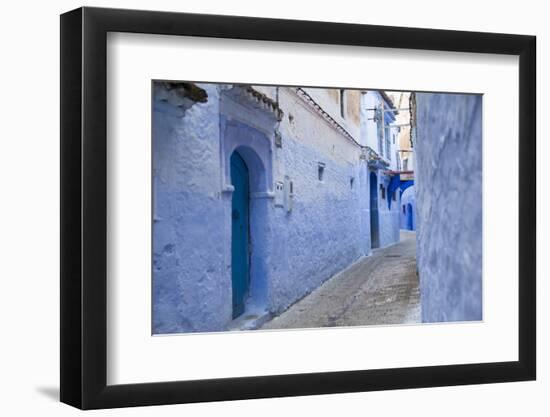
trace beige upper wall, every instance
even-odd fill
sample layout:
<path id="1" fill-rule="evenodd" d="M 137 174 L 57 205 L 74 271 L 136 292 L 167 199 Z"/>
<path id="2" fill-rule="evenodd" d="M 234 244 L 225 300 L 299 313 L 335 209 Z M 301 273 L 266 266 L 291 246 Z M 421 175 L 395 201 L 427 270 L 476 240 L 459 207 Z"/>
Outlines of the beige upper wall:
<path id="1" fill-rule="evenodd" d="M 401 109 L 396 118 L 396 123 L 402 125 L 410 124 L 410 111 L 405 109 L 410 107 L 410 92 L 386 92 L 392 99 L 397 108 Z M 411 131 L 410 126 L 402 126 L 399 131 L 398 140 L 398 149 L 404 151 L 412 150 L 411 141 Z M 412 170 L 414 165 L 413 161 L 414 157 L 414 152 L 400 152 L 400 154 L 402 169 L 404 169 L 405 159 L 407 159 L 407 170 Z"/>
<path id="2" fill-rule="evenodd" d="M 351 119 L 352 123 L 359 126 L 360 120 L 360 112 L 361 94 L 361 90 L 346 90 L 345 94 L 346 100 L 346 116 Z"/>
<path id="3" fill-rule="evenodd" d="M 325 88 L 303 87 L 306 92 L 316 101 L 319 106 L 353 135 L 357 135 L 360 124 L 360 114 L 361 90 L 357 90 L 345 89 L 345 96 L 344 117 L 341 116 L 340 107 L 340 89 L 336 88 Z M 265 94 L 272 99 L 276 99 L 276 86 L 252 86 L 257 90 Z"/>
<path id="4" fill-rule="evenodd" d="M 339 89 L 327 89 L 327 93 L 332 100 L 336 103 L 340 102 L 339 101 Z"/>
<path id="5" fill-rule="evenodd" d="M 346 90 L 345 96 L 346 104 L 344 118 L 341 114 L 340 101 L 340 88 L 322 88 L 302 87 L 319 108 L 316 108 L 302 99 L 293 87 L 253 86 L 253 88 L 272 99 L 277 100 L 284 113 L 284 117 L 280 124 L 280 130 L 287 133 L 296 140 L 312 147 L 338 161 L 354 164 L 358 162 L 361 151 L 359 147 L 322 116 L 321 111 L 327 114 L 357 141 L 360 139 L 360 106 L 361 94 L 359 90 Z"/>

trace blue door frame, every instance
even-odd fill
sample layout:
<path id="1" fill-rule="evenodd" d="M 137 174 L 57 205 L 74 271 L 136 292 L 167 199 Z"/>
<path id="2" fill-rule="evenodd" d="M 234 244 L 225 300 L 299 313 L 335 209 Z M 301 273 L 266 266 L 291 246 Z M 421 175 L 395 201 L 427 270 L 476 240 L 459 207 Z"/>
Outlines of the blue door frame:
<path id="1" fill-rule="evenodd" d="M 248 169 L 246 164 L 242 158 L 237 152 L 233 152 L 230 159 L 231 169 L 231 180 L 234 187 L 232 198 L 232 238 L 231 243 L 232 289 L 233 318 L 240 316 L 244 311 L 245 301 L 248 294 L 249 286 L 249 174 Z"/>
<path id="2" fill-rule="evenodd" d="M 371 241 L 371 248 L 377 248 L 380 246 L 379 237 L 379 229 L 378 206 L 378 184 L 377 177 L 376 173 L 372 172 L 371 171 L 369 180 L 370 186 L 370 219 Z"/>

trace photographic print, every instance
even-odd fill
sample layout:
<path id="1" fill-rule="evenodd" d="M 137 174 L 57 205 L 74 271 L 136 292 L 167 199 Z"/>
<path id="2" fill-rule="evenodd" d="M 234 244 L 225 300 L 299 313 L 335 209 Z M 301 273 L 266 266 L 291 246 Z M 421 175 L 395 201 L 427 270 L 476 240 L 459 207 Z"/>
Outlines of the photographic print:
<path id="1" fill-rule="evenodd" d="M 536 44 L 535 36 L 248 17 L 83 7 L 60 16 L 61 116 L 60 401 L 82 409 L 91 409 L 525 381 L 536 379 Z"/>
<path id="2" fill-rule="evenodd" d="M 152 82 L 153 226 L 153 334 L 409 324 L 482 320 L 482 96 L 474 94 L 232 84 L 158 80 Z"/>

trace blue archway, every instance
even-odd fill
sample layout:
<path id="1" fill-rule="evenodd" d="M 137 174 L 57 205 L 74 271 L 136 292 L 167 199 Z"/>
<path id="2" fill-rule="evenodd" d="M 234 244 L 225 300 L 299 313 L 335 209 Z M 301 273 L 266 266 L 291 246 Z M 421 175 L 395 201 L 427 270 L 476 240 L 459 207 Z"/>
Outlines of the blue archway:
<path id="1" fill-rule="evenodd" d="M 402 196 L 403 192 L 408 188 L 414 185 L 414 180 L 401 180 L 399 174 L 392 176 L 389 184 L 387 189 L 388 195 L 388 208 L 391 209 L 391 204 L 393 195 L 399 187 L 400 191 L 400 196 Z"/>

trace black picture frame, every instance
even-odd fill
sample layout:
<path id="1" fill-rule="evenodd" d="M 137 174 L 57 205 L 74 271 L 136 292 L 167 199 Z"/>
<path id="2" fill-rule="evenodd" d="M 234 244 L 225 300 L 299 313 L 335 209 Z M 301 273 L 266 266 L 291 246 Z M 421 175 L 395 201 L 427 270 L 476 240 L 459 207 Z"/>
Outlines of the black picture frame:
<path id="1" fill-rule="evenodd" d="M 61 401 L 82 409 L 89 409 L 335 393 L 533 380 L 536 376 L 536 70 L 536 38 L 532 36 L 288 20 L 83 7 L 61 15 L 61 312 Z M 519 211 L 519 361 L 334 372 L 134 384 L 109 386 L 106 382 L 107 368 L 107 284 L 107 182 L 106 41 L 108 32 L 121 32 L 277 41 L 514 55 L 519 56 Z"/>

